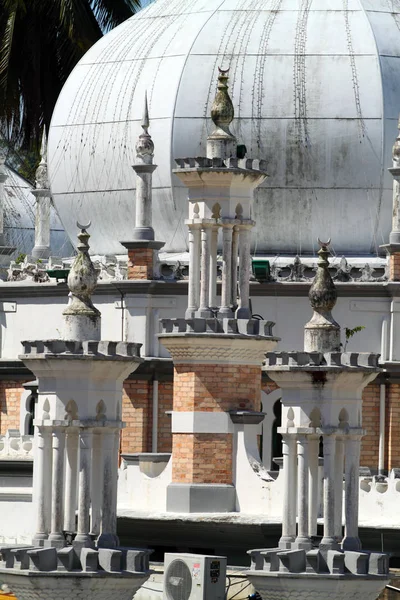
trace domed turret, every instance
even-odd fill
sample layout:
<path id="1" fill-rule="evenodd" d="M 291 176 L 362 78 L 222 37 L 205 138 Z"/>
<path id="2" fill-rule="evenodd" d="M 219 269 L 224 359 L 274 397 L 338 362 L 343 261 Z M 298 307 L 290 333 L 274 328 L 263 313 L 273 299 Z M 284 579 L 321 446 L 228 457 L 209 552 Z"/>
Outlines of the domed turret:
<path id="1" fill-rule="evenodd" d="M 93 220 L 92 252 L 103 254 L 124 253 L 118 240 L 129 239 L 135 222 L 135 178 L 131 166 L 136 160 L 135 144 L 139 134 L 144 91 L 148 90 L 157 171 L 154 176 L 154 227 L 157 239 L 166 240 L 166 251 L 186 251 L 186 189 L 171 170 L 175 157 L 206 156 L 207 137 L 216 129 L 210 117 L 219 67 L 230 70 L 231 93 L 235 118 L 230 131 L 251 155 L 267 161 L 270 177 L 256 192 L 254 217 L 258 224 L 252 242 L 257 253 L 313 254 L 318 233 L 334 239 L 336 253 L 365 255 L 374 254 L 390 232 L 392 181 L 385 168 L 391 163 L 391 152 L 400 105 L 400 39 L 398 27 L 400 11 L 382 0 L 349 2 L 346 10 L 341 0 L 315 0 L 308 9 L 295 0 L 158 0 L 101 39 L 81 60 L 64 87 L 55 109 L 49 139 L 49 174 L 54 201 L 67 232 L 73 239 L 76 217 Z"/>

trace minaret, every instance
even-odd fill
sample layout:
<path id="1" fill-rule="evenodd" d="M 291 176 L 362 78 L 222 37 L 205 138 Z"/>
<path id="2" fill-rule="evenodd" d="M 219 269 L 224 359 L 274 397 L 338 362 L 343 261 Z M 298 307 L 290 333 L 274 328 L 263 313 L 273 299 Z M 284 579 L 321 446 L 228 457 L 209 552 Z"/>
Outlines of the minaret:
<path id="1" fill-rule="evenodd" d="M 139 279 L 150 280 L 154 278 L 155 252 L 163 247 L 164 243 L 155 241 L 154 231 L 152 225 L 152 177 L 157 165 L 153 165 L 154 153 L 154 144 L 148 130 L 150 125 L 147 96 L 146 92 L 144 103 L 143 116 L 141 124 L 142 131 L 136 144 L 136 162 L 133 166 L 136 176 L 136 212 L 135 225 L 131 242 L 122 241 L 121 244 L 128 249 L 128 279 Z"/>
<path id="2" fill-rule="evenodd" d="M 253 565 L 248 577 L 264 600 L 274 599 L 279 595 L 295 600 L 304 593 L 309 597 L 339 599 L 358 591 L 357 599 L 376 598 L 388 578 L 388 556 L 383 554 L 363 552 L 358 534 L 359 478 L 361 439 L 365 433 L 362 428 L 362 393 L 367 384 L 374 380 L 380 371 L 378 364 L 379 355 L 371 353 L 342 352 L 340 346 L 340 328 L 331 314 L 337 300 L 337 293 L 328 269 L 328 243 L 319 242 L 321 246 L 317 272 L 309 294 L 310 302 L 314 311 L 311 321 L 304 327 L 305 351 L 271 352 L 267 354 L 263 369 L 282 391 L 282 425 L 279 431 L 283 440 L 283 469 L 280 475 L 283 479 L 282 534 L 278 548 L 250 551 Z M 316 539 L 317 533 L 319 476 L 318 471 L 320 439 L 323 443 L 323 536 L 319 544 Z M 337 580 L 339 574 L 343 580 L 339 589 Z M 342 526 L 342 513 L 344 513 L 344 536 Z"/>
<path id="3" fill-rule="evenodd" d="M 399 131 L 393 147 L 392 156 L 392 167 L 388 169 L 394 179 L 393 186 L 393 198 L 392 221 L 392 229 L 389 236 L 389 244 L 381 246 L 381 247 L 386 249 L 389 255 L 389 281 L 400 281 L 400 116 L 399 118 L 398 127 Z"/>
<path id="4" fill-rule="evenodd" d="M 98 599 L 100 587 L 102 596 L 123 600 L 130 598 L 148 577 L 149 550 L 120 548 L 117 533 L 117 480 L 120 431 L 124 425 L 121 421 L 123 380 L 142 363 L 139 344 L 116 341 L 100 341 L 100 312 L 93 306 L 91 298 L 97 279 L 89 254 L 87 226 L 80 226 L 78 253 L 68 278 L 71 301 L 64 313 L 64 339 L 23 342 L 24 351 L 20 358 L 37 378 L 39 391 L 35 419 L 35 445 L 33 497 L 36 510 L 35 534 L 31 548 L 1 550 L 0 578 L 12 588 L 19 600 L 49 597 L 65 600 L 83 595 L 89 600 Z M 73 544 L 68 546 L 66 531 Z"/>
<path id="5" fill-rule="evenodd" d="M 4 153 L 0 150 L 0 265 L 8 265 L 10 262 L 10 256 L 16 249 L 15 247 L 7 246 L 6 243 L 4 231 L 4 222 L 5 200 L 5 183 L 8 179 L 8 175 L 5 163 L 6 158 Z"/>
<path id="6" fill-rule="evenodd" d="M 175 512 L 229 512 L 237 510 L 234 484 L 233 445 L 233 425 L 236 412 L 241 410 L 241 423 L 260 422 L 261 366 L 264 352 L 275 347 L 278 340 L 272 334 L 273 323 L 252 319 L 249 300 L 250 264 L 250 231 L 254 224 L 252 217 L 253 190 L 266 179 L 264 161 L 236 158 L 237 141 L 229 130 L 234 114 L 227 86 L 227 72 L 220 69 L 217 94 L 212 107 L 212 118 L 216 127 L 207 140 L 207 157 L 178 159 L 174 172 L 188 188 L 189 216 L 188 220 L 190 257 L 188 306 L 184 318 L 162 320 L 161 342 L 169 351 L 174 362 L 172 479 L 167 491 L 167 510 Z M 222 285 L 220 302 L 217 296 L 217 252 L 219 231 L 222 239 Z M 239 257 L 239 307 L 237 297 L 237 279 L 238 253 Z"/>
<path id="7" fill-rule="evenodd" d="M 178 168 L 173 171 L 188 188 L 189 218 L 186 222 L 189 230 L 189 283 L 187 317 L 210 318 L 218 308 L 219 318 L 251 319 L 249 289 L 251 266 L 250 243 L 251 231 L 255 224 L 253 217 L 253 191 L 267 178 L 265 161 L 237 158 L 237 140 L 230 130 L 230 125 L 235 115 L 227 87 L 228 76 L 227 71 L 219 70 L 217 94 L 212 106 L 211 115 L 215 128 L 207 140 L 207 158 L 177 159 Z M 216 307 L 217 244 L 219 231 L 222 231 L 222 284 L 220 305 Z M 238 278 L 238 257 L 239 261 L 239 283 Z"/>
<path id="8" fill-rule="evenodd" d="M 36 198 L 35 238 L 35 245 L 32 251 L 32 257 L 39 259 L 45 259 L 50 257 L 50 221 L 51 193 L 48 179 L 47 158 L 47 140 L 46 131 L 44 130 L 42 139 L 41 150 L 41 160 L 36 172 L 35 189 L 31 192 Z"/>

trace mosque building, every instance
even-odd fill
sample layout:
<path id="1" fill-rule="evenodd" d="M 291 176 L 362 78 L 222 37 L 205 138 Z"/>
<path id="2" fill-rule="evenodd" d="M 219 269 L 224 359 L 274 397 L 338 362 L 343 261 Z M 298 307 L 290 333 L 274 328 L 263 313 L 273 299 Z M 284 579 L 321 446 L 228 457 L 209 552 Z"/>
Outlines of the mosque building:
<path id="1" fill-rule="evenodd" d="M 223 552 L 227 544 L 240 556 L 240 526 L 253 536 L 248 547 L 263 547 L 278 534 L 283 493 L 281 436 L 282 390 L 254 354 L 236 359 L 232 348 L 241 335 L 264 340 L 265 349 L 286 353 L 303 346 L 304 324 L 310 320 L 309 290 L 317 268 L 319 240 L 330 240 L 329 272 L 338 291 L 335 317 L 343 327 L 340 352 L 381 354 L 374 376 L 362 392 L 362 436 L 359 481 L 360 535 L 391 552 L 400 520 L 393 508 L 398 505 L 400 456 L 400 310 L 399 119 L 400 107 L 400 2 L 393 0 L 157 0 L 95 43 L 75 68 L 58 99 L 34 190 L 4 165 L 3 211 L 5 260 L 1 264 L 0 341 L 0 500 L 8 517 L 0 534 L 2 542 L 25 543 L 31 533 L 33 423 L 38 389 L 31 372 L 19 358 L 23 340 L 57 340 L 60 333 L 77 223 L 90 223 L 90 252 L 99 280 L 92 300 L 102 314 L 102 337 L 141 344 L 141 364 L 124 382 L 120 455 L 118 513 L 125 538 L 143 546 L 145 538 L 155 546 L 188 547 L 184 532 L 198 532 L 198 546 Z M 214 374 L 198 364 L 209 364 L 181 324 L 190 319 L 206 322 L 201 333 L 194 324 L 192 333 L 235 339 L 227 351 L 213 346 Z M 226 117 L 217 101 L 228 90 L 232 103 Z M 224 315 L 224 331 L 212 330 L 218 314 Z M 205 517 L 212 530 L 211 542 L 199 524 Z M 324 503 L 315 498 L 315 508 L 321 517 Z M 244 332 L 233 321 L 249 321 Z M 194 405 L 184 404 L 193 391 Z M 222 135 L 224 152 L 217 154 Z"/>

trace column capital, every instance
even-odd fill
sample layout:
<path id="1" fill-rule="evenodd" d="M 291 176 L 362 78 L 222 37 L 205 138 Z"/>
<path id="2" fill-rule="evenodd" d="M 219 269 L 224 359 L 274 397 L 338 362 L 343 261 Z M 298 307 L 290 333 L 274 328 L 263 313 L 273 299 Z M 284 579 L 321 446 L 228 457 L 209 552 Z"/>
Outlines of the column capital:
<path id="1" fill-rule="evenodd" d="M 224 228 L 232 228 L 232 229 L 240 224 L 240 221 L 236 219 L 221 218 L 218 220 L 218 224 Z"/>
<path id="2" fill-rule="evenodd" d="M 257 223 L 253 220 L 249 220 L 251 219 L 247 220 L 240 220 L 238 224 L 239 230 L 251 230 L 256 224 Z"/>

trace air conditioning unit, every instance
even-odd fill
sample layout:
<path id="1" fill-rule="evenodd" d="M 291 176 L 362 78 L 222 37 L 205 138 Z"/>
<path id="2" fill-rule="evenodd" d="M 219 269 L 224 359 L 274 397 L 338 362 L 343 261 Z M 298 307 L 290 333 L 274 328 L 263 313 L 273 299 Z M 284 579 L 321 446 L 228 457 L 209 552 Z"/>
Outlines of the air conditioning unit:
<path id="1" fill-rule="evenodd" d="M 227 561 L 226 557 L 191 554 L 166 553 L 164 560 L 164 573 L 163 600 L 224 600 L 226 587 L 226 565 Z"/>

